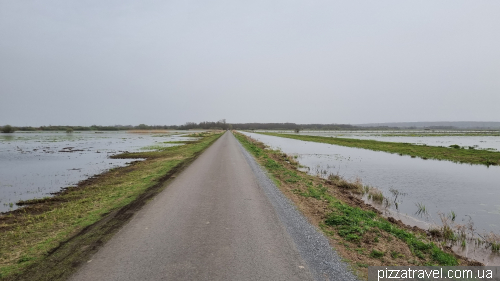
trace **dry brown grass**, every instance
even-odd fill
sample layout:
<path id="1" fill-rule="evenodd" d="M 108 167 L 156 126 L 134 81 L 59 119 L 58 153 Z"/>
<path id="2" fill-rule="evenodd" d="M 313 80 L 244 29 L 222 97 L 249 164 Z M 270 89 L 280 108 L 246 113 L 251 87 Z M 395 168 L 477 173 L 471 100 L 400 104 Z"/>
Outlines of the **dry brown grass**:
<path id="1" fill-rule="evenodd" d="M 131 130 L 127 131 L 128 133 L 145 134 L 151 134 L 164 133 L 168 133 L 172 131 L 170 130 L 163 130 L 157 129 L 159 130 Z"/>

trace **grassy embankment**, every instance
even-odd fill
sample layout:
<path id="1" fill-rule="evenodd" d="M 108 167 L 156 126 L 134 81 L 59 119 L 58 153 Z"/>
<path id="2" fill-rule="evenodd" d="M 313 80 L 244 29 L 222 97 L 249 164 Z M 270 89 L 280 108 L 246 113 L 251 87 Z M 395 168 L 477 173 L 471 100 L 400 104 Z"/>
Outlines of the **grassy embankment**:
<path id="1" fill-rule="evenodd" d="M 448 249 L 431 241 L 426 232 L 417 228 L 411 228 L 392 218 L 385 219 L 381 216 L 379 211 L 366 204 L 353 194 L 362 192 L 369 189 L 359 183 L 349 183 L 340 178 L 332 177 L 328 180 L 313 176 L 297 170 L 299 165 L 293 158 L 279 151 L 266 149 L 265 145 L 239 133 L 234 134 L 242 144 L 270 174 L 273 179 L 285 195 L 291 199 L 311 222 L 322 229 L 330 239 L 332 245 L 343 258 L 350 263 L 355 271 L 362 276 L 366 277 L 368 266 L 396 265 L 404 266 L 413 265 L 478 265 L 455 255 Z"/>
<path id="2" fill-rule="evenodd" d="M 69 187 L 53 197 L 20 202 L 24 207 L 6 214 L 0 215 L 0 280 L 54 280 L 65 279 L 77 266 L 83 262 L 117 231 L 135 212 L 164 187 L 166 182 L 221 136 L 221 133 L 196 134 L 200 139 L 181 146 L 163 147 L 156 151 L 120 154 L 113 158 L 147 158 L 143 161 L 137 161 L 127 167 L 117 168 L 82 182 L 77 187 Z"/>
<path id="3" fill-rule="evenodd" d="M 453 137 L 460 136 L 468 136 L 466 137 L 473 136 L 500 136 L 500 132 L 496 131 L 497 132 L 416 132 L 394 133 L 386 133 L 377 135 L 377 136 L 392 137 L 440 137 L 455 136 Z"/>
<path id="4" fill-rule="evenodd" d="M 446 160 L 458 163 L 463 163 L 485 165 L 500 165 L 500 152 L 476 149 L 469 149 L 458 147 L 439 147 L 433 146 L 417 145 L 406 143 L 386 142 L 371 140 L 365 140 L 345 138 L 329 137 L 314 136 L 291 134 L 265 133 L 260 133 L 262 134 L 287 138 L 307 141 L 331 144 L 350 147 L 362 148 L 376 151 L 380 151 L 392 153 L 396 153 L 400 155 L 408 155 L 412 157 L 419 157 L 423 159 L 427 159 Z"/>

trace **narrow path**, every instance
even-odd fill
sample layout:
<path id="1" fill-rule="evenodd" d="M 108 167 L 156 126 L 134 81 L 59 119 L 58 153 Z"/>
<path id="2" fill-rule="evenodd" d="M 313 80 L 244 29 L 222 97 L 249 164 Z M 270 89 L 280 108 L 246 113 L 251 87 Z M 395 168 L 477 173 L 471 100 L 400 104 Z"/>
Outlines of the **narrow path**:
<path id="1" fill-rule="evenodd" d="M 328 270 L 322 270 L 319 275 L 317 267 L 329 266 L 329 261 L 321 261 L 314 264 L 303 245 L 297 245 L 300 241 L 287 222 L 283 222 L 283 212 L 276 211 L 277 206 L 266 190 L 262 186 L 262 176 L 255 176 L 255 165 L 231 133 L 226 133 L 208 149 L 182 173 L 167 188 L 148 204 L 83 266 L 73 276 L 71 280 L 270 280 L 313 280 L 318 279 L 347 280 L 341 276 L 352 277 L 342 269 L 340 274 L 335 268 L 337 278 L 333 278 Z"/>

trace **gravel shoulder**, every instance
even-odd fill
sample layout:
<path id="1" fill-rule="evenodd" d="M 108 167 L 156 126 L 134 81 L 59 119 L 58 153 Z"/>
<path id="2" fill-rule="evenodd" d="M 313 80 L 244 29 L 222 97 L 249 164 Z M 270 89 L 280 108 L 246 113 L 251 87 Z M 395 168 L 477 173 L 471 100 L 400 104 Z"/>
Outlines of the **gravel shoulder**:
<path id="1" fill-rule="evenodd" d="M 328 240 L 319 230 L 309 223 L 307 219 L 300 213 L 295 206 L 278 188 L 263 169 L 245 149 L 240 143 L 239 146 L 248 164 L 251 168 L 255 176 L 259 186 L 264 192 L 274 208 L 280 220 L 284 225 L 296 245 L 300 255 L 307 264 L 316 281 L 317 280 L 359 280 L 349 269 L 349 267 L 331 247 Z"/>

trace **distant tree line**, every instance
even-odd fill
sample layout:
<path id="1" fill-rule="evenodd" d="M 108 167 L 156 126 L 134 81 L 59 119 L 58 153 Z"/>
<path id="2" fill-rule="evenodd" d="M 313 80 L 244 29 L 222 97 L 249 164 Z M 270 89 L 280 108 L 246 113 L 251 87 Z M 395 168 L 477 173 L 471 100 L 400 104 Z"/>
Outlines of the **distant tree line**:
<path id="1" fill-rule="evenodd" d="M 109 131 L 132 130 L 180 130 L 203 129 L 207 130 L 211 129 L 228 130 L 234 129 L 239 130 L 290 130 L 294 131 L 301 130 L 354 130 L 367 129 L 365 128 L 351 125 L 341 124 L 307 124 L 285 123 L 239 123 L 233 124 L 227 123 L 225 119 L 223 119 L 216 122 L 206 121 L 197 123 L 195 122 L 188 122 L 182 125 L 152 125 L 140 124 L 136 126 L 130 125 L 98 126 L 100 125 L 84 126 L 70 126 L 54 125 L 35 127 L 9 127 L 10 130 L 23 131 L 64 131 L 68 132 L 79 131 Z M 377 129 L 372 127 L 371 126 L 370 130 Z"/>
<path id="2" fill-rule="evenodd" d="M 79 131 L 109 131 L 132 130 L 171 130 L 210 129 L 229 130 L 233 129 L 240 130 L 289 130 L 297 132 L 304 130 L 390 130 L 417 129 L 417 127 L 408 127 L 370 126 L 358 126 L 346 124 L 307 124 L 285 123 L 227 123 L 225 118 L 215 122 L 205 121 L 197 123 L 195 122 L 188 122 L 182 125 L 152 125 L 140 124 L 136 126 L 132 125 L 125 125 L 103 126 L 96 125 L 88 126 L 55 126 L 51 125 L 47 126 L 33 127 L 28 126 L 22 127 L 15 127 L 8 125 L 1 127 L 1 132 L 6 133 L 10 133 L 16 131 L 64 131 L 68 132 Z M 431 130 L 455 130 L 460 128 L 449 126 L 429 126 L 423 128 Z"/>
<path id="3" fill-rule="evenodd" d="M 412 129 L 418 129 L 441 130 L 458 130 L 469 129 L 488 130 L 496 130 L 500 129 L 500 122 L 493 122 L 471 121 L 444 121 L 442 122 L 401 122 L 383 123 L 379 123 L 359 124 L 358 126 L 370 127 L 374 127 L 387 126 L 392 128 L 397 127 L 397 128 Z"/>
<path id="4" fill-rule="evenodd" d="M 227 124 L 225 119 L 223 119 L 216 122 L 212 122 L 206 121 L 198 123 L 192 122 L 188 122 L 183 125 L 177 126 L 169 126 L 174 128 L 173 129 L 181 130 L 198 129 L 219 129 L 223 130 L 232 129 L 232 125 L 228 123 Z"/>
<path id="5" fill-rule="evenodd" d="M 136 126 L 132 125 L 125 125 L 103 126 L 96 125 L 88 126 L 83 126 L 53 125 L 36 127 L 28 126 L 19 126 L 15 127 L 8 125 L 0 127 L 2 133 L 11 133 L 15 131 L 64 131 L 68 132 L 79 131 L 110 131 L 133 130 L 178 130 L 201 129 L 217 129 L 221 130 L 232 129 L 231 124 L 226 123 L 225 118 L 216 122 L 210 122 L 206 121 L 198 123 L 192 122 L 188 122 L 183 125 L 152 125 L 140 124 Z"/>
<path id="6" fill-rule="evenodd" d="M 237 124 L 232 124 L 233 129 L 242 130 L 298 130 L 357 130 L 361 129 L 363 128 L 351 125 L 343 124 L 307 124 L 285 123 L 241 123 Z"/>

